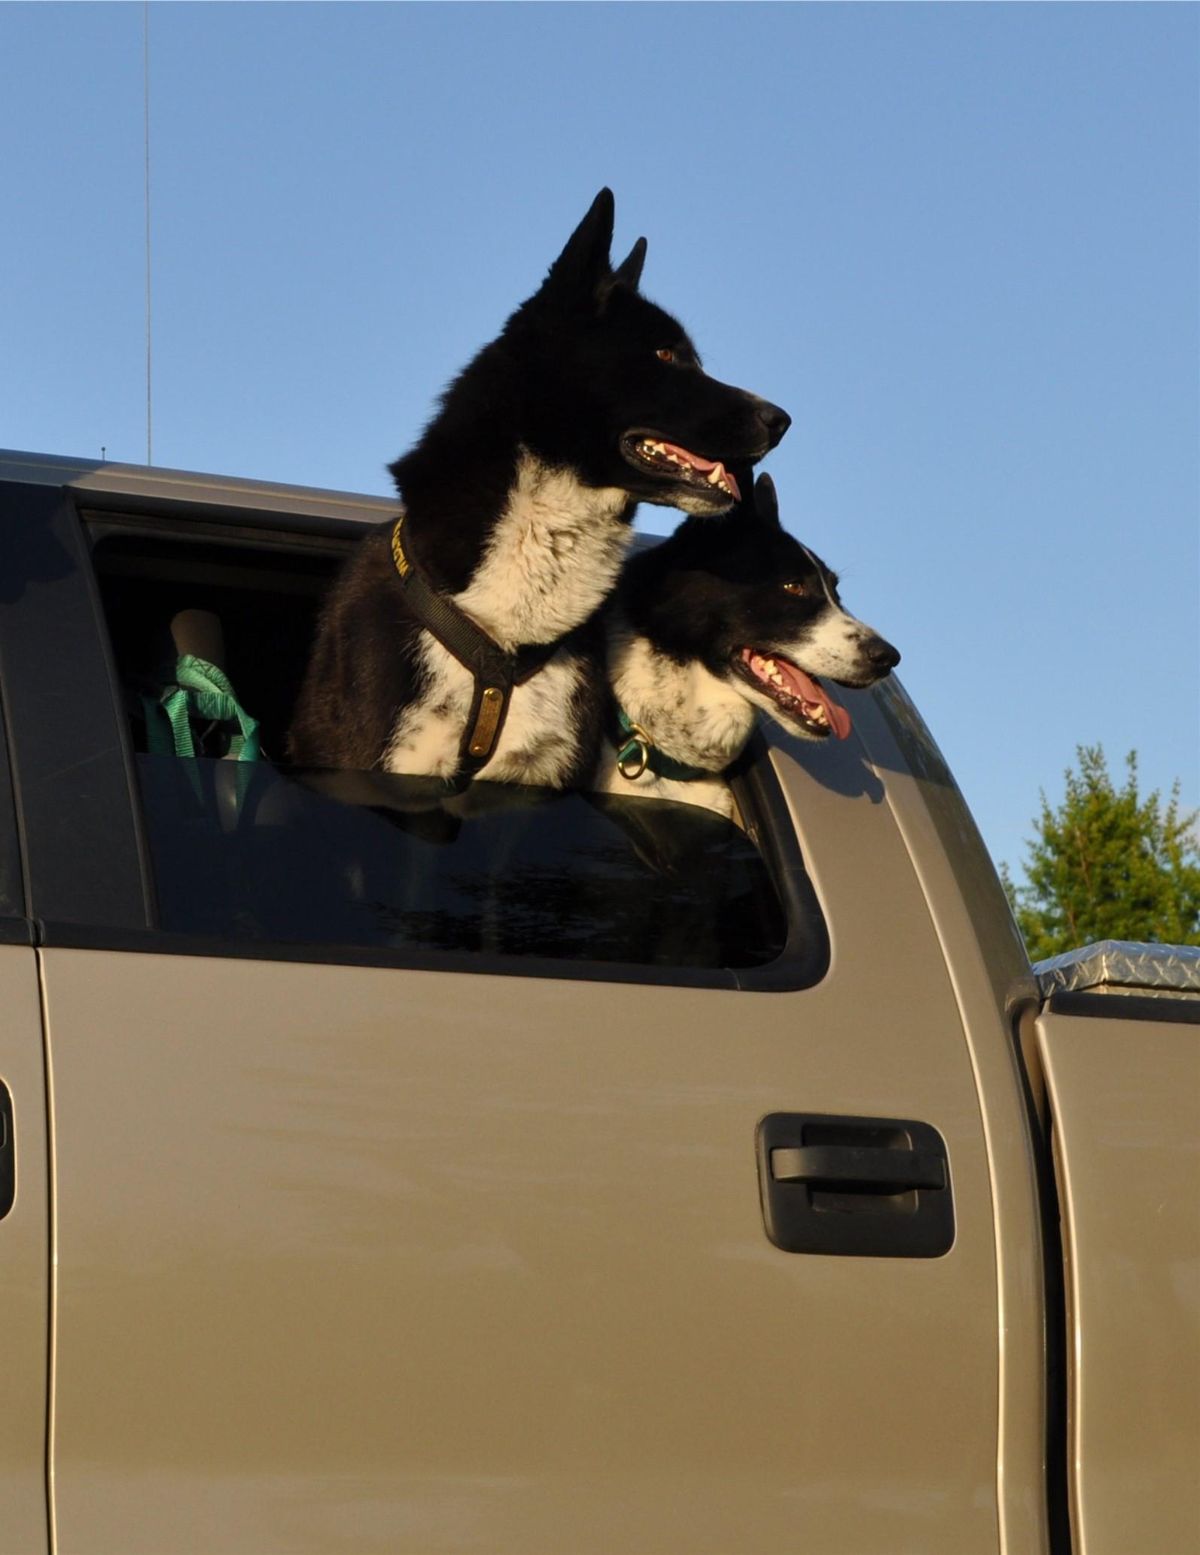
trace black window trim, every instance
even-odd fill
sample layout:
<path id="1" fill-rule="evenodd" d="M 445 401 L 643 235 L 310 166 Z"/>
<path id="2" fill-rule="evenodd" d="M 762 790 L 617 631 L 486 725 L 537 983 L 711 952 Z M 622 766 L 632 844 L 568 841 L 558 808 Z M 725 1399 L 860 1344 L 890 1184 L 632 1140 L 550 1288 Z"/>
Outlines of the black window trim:
<path id="1" fill-rule="evenodd" d="M 788 918 L 787 942 L 777 959 L 754 968 L 686 968 L 371 946 L 242 941 L 165 931 L 157 927 L 152 871 L 133 749 L 90 552 L 101 537 L 122 532 L 156 533 L 165 539 L 214 538 L 257 546 L 340 552 L 365 529 L 362 521 L 178 500 L 25 485 L 26 539 L 37 552 L 36 525 L 48 526 L 71 568 L 58 582 L 74 615 L 77 635 L 90 623 L 94 661 L 82 687 L 71 683 L 69 693 L 45 656 L 62 613 L 28 601 L 23 626 L 31 638 L 19 652 L 21 675 L 52 682 L 67 717 L 81 719 L 95 745 L 111 804 L 124 812 L 111 828 L 92 813 L 83 840 L 47 826 L 44 813 L 36 817 L 38 836 L 30 853 L 31 903 L 36 942 L 47 946 L 462 973 L 776 992 L 808 988 L 821 980 L 829 967 L 829 935 L 763 735 L 755 735 L 731 783 Z M 54 742 L 39 738 L 33 710 L 40 691 L 26 683 L 14 737 L 20 775 L 35 784 L 44 778 Z M 102 847 L 110 890 L 99 912 L 81 921 L 65 884 L 81 866 L 80 851 L 89 844 Z M 0 633 L 0 665 L 7 645 Z M 111 797 L 119 786 L 123 804 Z M 4 483 L 8 497 L 17 483 Z M 76 785 L 78 800 L 89 797 Z"/>
<path id="2" fill-rule="evenodd" d="M 25 847 L 21 835 L 20 818 L 9 752 L 11 742 L 0 674 L 0 868 L 12 869 L 12 913 L 0 913 L 0 944 L 33 944 L 33 928 L 29 915 L 29 886 Z"/>

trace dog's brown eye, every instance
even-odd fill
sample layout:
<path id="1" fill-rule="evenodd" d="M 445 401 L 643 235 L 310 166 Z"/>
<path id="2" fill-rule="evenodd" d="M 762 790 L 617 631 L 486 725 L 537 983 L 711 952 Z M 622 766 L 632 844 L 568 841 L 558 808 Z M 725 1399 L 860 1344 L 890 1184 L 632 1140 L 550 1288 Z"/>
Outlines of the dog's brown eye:
<path id="1" fill-rule="evenodd" d="M 801 596 L 805 595 L 809 592 L 808 587 L 804 582 L 789 582 L 782 585 L 785 591 L 795 595 Z"/>
<path id="2" fill-rule="evenodd" d="M 673 363 L 675 360 L 675 352 L 670 348 L 663 348 L 657 350 L 656 355 L 660 361 L 667 363 Z"/>

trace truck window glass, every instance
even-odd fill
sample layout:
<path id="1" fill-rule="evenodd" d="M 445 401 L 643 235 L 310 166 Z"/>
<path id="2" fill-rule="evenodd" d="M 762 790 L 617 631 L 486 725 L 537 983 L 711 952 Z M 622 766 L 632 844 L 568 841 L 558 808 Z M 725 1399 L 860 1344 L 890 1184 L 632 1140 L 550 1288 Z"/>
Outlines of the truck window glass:
<path id="1" fill-rule="evenodd" d="M 268 764 L 140 754 L 137 762 L 161 925 L 167 931 L 248 941 L 426 949 L 667 967 L 754 967 L 778 957 L 786 941 L 787 921 L 762 859 L 738 827 L 700 807 L 658 801 L 475 782 L 465 795 L 450 798 L 440 783 L 376 773 L 287 773 Z"/>

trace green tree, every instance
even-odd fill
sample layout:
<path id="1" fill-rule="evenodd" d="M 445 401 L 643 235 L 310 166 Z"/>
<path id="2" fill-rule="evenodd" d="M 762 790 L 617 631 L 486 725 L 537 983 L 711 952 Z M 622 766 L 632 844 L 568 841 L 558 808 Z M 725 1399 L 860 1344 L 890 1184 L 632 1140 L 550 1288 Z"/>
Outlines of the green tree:
<path id="1" fill-rule="evenodd" d="M 1194 828 L 1196 815 L 1180 815 L 1178 780 L 1164 808 L 1157 790 L 1143 798 L 1139 795 L 1136 751 L 1126 757 L 1127 776 L 1122 788 L 1115 787 L 1101 746 L 1078 746 L 1078 771 L 1067 768 L 1065 799 L 1053 809 L 1043 790 L 1035 838 L 1028 843 L 1024 884 L 1015 887 L 1004 865 L 1000 873 L 1033 961 L 1088 943 L 1107 938 L 1175 944 L 1200 944 L 1200 848 Z"/>

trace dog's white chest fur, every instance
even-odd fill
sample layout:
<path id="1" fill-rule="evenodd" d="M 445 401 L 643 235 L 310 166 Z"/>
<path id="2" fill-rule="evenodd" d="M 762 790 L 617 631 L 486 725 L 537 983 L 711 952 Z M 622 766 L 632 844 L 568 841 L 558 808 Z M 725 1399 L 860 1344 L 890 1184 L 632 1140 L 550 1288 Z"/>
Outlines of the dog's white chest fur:
<path id="1" fill-rule="evenodd" d="M 468 586 L 453 602 L 508 652 L 520 645 L 552 642 L 586 621 L 611 590 L 633 534 L 625 514 L 630 499 L 622 489 L 584 487 L 569 471 L 549 469 L 524 452 L 507 500 Z M 482 773 L 489 780 L 558 786 L 570 771 L 579 733 L 569 712 L 584 665 L 576 653 L 563 649 L 527 682 L 513 689 L 498 747 Z M 453 777 L 474 694 L 472 676 L 428 633 L 421 633 L 416 651 L 425 684 L 421 695 L 401 711 L 383 759 L 385 771 Z"/>
<path id="2" fill-rule="evenodd" d="M 631 526 L 623 517 L 631 499 L 623 489 L 584 487 L 569 470 L 548 468 L 526 451 L 519 460 L 515 481 L 469 585 L 454 601 L 503 648 L 554 641 L 587 619 L 610 592 L 632 538 Z"/>
<path id="3" fill-rule="evenodd" d="M 724 815 L 733 815 L 733 798 L 720 774 L 743 748 L 755 722 L 755 710 L 729 685 L 714 676 L 697 660 L 682 664 L 655 649 L 648 640 L 631 631 L 621 620 L 611 621 L 608 638 L 608 673 L 615 697 L 630 718 L 640 725 L 658 748 L 669 751 L 674 759 L 701 769 L 712 776 L 683 780 L 661 777 L 648 770 L 632 781 L 623 777 L 616 767 L 615 753 L 607 746 L 594 785 L 603 791 L 651 796 L 706 806 Z"/>
<path id="4" fill-rule="evenodd" d="M 607 643 L 609 679 L 619 705 L 677 760 L 719 774 L 744 746 L 755 721 L 755 712 L 732 686 L 714 676 L 696 659 L 682 663 L 661 652 L 617 618 L 610 624 Z"/>

